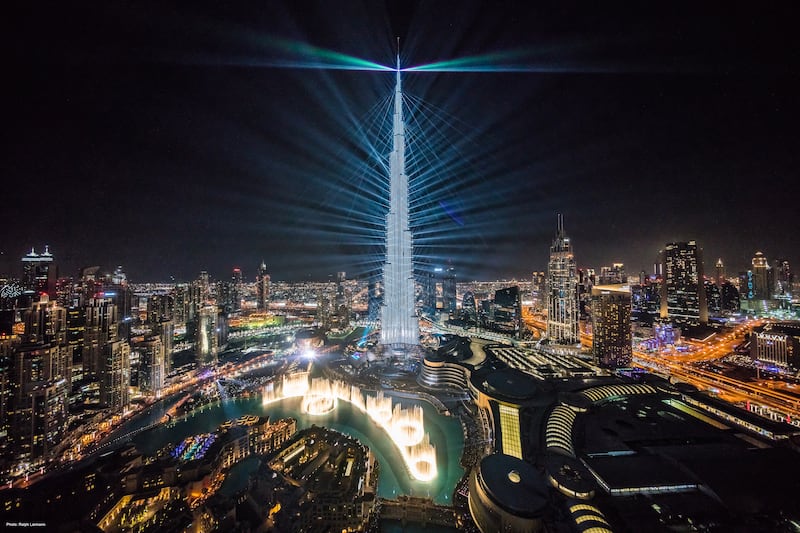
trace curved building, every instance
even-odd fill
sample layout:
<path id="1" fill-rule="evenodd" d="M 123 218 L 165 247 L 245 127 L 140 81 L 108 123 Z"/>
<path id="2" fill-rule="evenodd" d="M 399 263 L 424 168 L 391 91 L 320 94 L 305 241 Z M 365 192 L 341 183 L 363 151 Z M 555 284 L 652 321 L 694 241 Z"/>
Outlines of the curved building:
<path id="1" fill-rule="evenodd" d="M 520 459 L 502 454 L 494 454 L 484 457 L 470 475 L 468 504 L 473 519 L 480 530 L 485 533 L 502 531 L 512 533 L 528 533 L 542 530 L 542 517 L 548 505 L 547 486 L 541 476 L 534 467 Z"/>

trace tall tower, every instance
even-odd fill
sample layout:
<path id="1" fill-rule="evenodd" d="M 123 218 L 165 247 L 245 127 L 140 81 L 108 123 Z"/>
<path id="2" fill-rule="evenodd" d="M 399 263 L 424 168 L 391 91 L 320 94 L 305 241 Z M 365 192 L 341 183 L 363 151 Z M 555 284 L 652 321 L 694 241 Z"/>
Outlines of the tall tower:
<path id="1" fill-rule="evenodd" d="M 265 263 L 263 260 L 258 268 L 256 280 L 257 304 L 257 309 L 260 311 L 268 311 L 270 276 L 267 272 L 267 268 Z"/>
<path id="2" fill-rule="evenodd" d="M 577 269 L 570 240 L 564 231 L 562 215 L 559 214 L 557 234 L 550 249 L 550 259 L 548 265 L 548 304 L 547 337 L 552 342 L 558 344 L 576 344 L 580 342 L 578 325 L 579 319 L 578 286 Z"/>
<path id="3" fill-rule="evenodd" d="M 681 325 L 688 326 L 696 326 L 708 323 L 708 312 L 703 281 L 703 273 L 702 250 L 698 247 L 696 242 L 692 241 L 667 243 L 663 252 L 664 278 L 661 289 L 661 317 L 669 319 Z"/>
<path id="4" fill-rule="evenodd" d="M 415 310 L 414 276 L 412 258 L 413 249 L 412 236 L 409 225 L 408 188 L 408 177 L 405 170 L 405 143 L 399 53 L 397 59 L 396 82 L 393 121 L 393 146 L 390 158 L 390 205 L 386 220 L 386 257 L 383 274 L 384 286 L 384 300 L 381 315 L 381 344 L 399 351 L 407 350 L 419 343 L 418 321 Z"/>
<path id="5" fill-rule="evenodd" d="M 632 352 L 631 311 L 631 295 L 630 286 L 620 284 L 600 285 L 591 288 L 593 335 L 593 351 L 596 362 L 602 367 L 609 368 L 626 367 L 630 365 Z"/>
<path id="6" fill-rule="evenodd" d="M 22 282 L 24 290 L 38 293 L 45 292 L 49 294 L 52 292 L 54 282 L 56 277 L 53 263 L 54 259 L 53 255 L 49 250 L 49 246 L 45 246 L 44 253 L 38 254 L 33 250 L 22 258 L 23 270 L 23 278 Z"/>

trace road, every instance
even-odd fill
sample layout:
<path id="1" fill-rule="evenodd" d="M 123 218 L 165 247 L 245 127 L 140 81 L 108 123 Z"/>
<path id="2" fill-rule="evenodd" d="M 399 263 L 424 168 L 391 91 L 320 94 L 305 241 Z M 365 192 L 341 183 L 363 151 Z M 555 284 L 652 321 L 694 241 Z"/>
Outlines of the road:
<path id="1" fill-rule="evenodd" d="M 686 354 L 659 354 L 649 353 L 638 350 L 633 350 L 633 364 L 647 369 L 676 381 L 686 382 L 700 389 L 715 392 L 721 399 L 734 403 L 748 403 L 755 406 L 761 406 L 777 412 L 789 423 L 800 425 L 800 398 L 796 389 L 785 384 L 777 386 L 778 381 L 743 381 L 701 368 L 696 363 L 716 360 L 730 354 L 745 338 L 753 329 L 764 324 L 763 320 L 745 322 L 730 331 L 721 334 L 717 334 L 705 341 L 692 341 L 693 350 Z M 546 323 L 540 318 L 525 313 L 523 317 L 527 326 L 535 329 L 546 330 Z M 592 347 L 592 336 L 589 332 L 581 331 L 581 345 L 588 347 Z"/>

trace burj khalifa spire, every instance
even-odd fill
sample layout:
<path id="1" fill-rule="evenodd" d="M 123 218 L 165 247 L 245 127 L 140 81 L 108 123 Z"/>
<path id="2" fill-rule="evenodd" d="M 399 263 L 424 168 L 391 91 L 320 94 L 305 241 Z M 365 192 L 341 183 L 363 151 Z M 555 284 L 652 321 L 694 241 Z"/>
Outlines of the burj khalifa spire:
<path id="1" fill-rule="evenodd" d="M 415 307 L 415 288 L 412 256 L 413 252 L 412 234 L 409 225 L 409 193 L 408 178 L 405 168 L 405 138 L 403 114 L 403 102 L 401 82 L 400 59 L 398 52 L 397 61 L 393 124 L 393 144 L 390 159 L 390 205 L 386 220 L 386 258 L 383 271 L 384 299 L 381 315 L 381 344 L 395 351 L 408 352 L 419 344 L 418 320 Z"/>

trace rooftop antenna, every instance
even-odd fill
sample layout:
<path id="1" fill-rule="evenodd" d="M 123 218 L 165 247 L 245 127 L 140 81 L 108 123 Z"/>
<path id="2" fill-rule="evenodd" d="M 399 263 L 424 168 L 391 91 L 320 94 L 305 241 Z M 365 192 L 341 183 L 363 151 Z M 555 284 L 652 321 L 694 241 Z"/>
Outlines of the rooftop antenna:
<path id="1" fill-rule="evenodd" d="M 399 72 L 400 68 L 400 55 L 399 57 L 400 51 L 400 38 L 399 36 L 395 39 L 397 39 L 397 69 Z"/>

